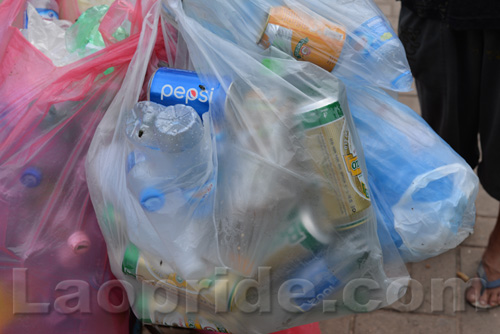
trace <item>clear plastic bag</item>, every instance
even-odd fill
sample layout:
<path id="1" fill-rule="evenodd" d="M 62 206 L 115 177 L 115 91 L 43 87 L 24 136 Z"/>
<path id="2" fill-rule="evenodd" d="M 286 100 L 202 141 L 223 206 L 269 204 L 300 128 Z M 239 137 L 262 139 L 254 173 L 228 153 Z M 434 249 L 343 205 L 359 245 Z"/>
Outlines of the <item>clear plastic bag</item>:
<path id="1" fill-rule="evenodd" d="M 129 310 L 127 298 L 120 289 L 110 289 L 114 277 L 109 267 L 105 244 L 88 192 L 84 167 L 85 158 L 95 129 L 118 90 L 137 47 L 140 35 L 136 32 L 133 36 L 67 66 L 56 67 L 46 56 L 32 45 L 12 23 L 23 9 L 25 1 L 5 0 L 0 5 L 0 154 L 0 290 L 2 309 L 0 333 L 128 333 Z M 142 25 L 142 8 L 137 6 L 137 21 L 132 21 L 132 26 Z"/>
<path id="2" fill-rule="evenodd" d="M 208 2 L 200 0 L 184 0 L 183 5 L 187 15 L 193 18 L 207 29 L 229 40 L 250 51 L 261 53 L 264 48 L 270 57 L 293 58 L 302 61 L 310 61 L 339 77 L 354 80 L 363 85 L 373 85 L 396 91 L 411 91 L 412 77 L 403 47 L 391 25 L 376 5 L 370 0 L 327 0 L 311 1 L 265 0 L 238 0 L 232 1 L 216 0 Z"/>
<path id="3" fill-rule="evenodd" d="M 408 107 L 396 101 L 382 91 L 373 88 L 361 87 L 351 83 L 348 87 L 349 104 L 364 148 L 368 170 L 368 178 L 376 208 L 378 220 L 387 226 L 405 261 L 416 262 L 438 255 L 456 247 L 473 232 L 475 217 L 475 201 L 479 185 L 477 176 L 467 163 L 447 144 L 436 134 L 424 120 Z"/>
<path id="4" fill-rule="evenodd" d="M 344 85 L 330 73 L 308 62 L 268 57 L 265 53 L 252 53 L 225 36 L 218 36 L 187 15 L 178 1 L 155 6 L 145 19 L 147 33 L 141 41 L 121 89 L 99 126 L 87 156 L 87 172 L 92 201 L 101 218 L 106 213 L 113 218 L 98 220 L 106 238 L 113 273 L 134 287 L 129 293 L 134 312 L 146 322 L 231 332 L 267 333 L 336 316 L 370 311 L 391 303 L 401 296 L 399 277 L 407 280 L 407 274 L 394 243 L 380 244 L 377 233 L 388 233 L 383 229 L 378 231 L 367 184 L 363 153 L 349 110 Z M 161 9 L 163 16 L 162 34 L 166 44 L 176 42 L 175 54 L 167 47 L 167 59 L 175 59 L 174 68 L 163 69 L 148 77 L 148 65 Z M 216 12 L 225 13 L 231 4 L 216 3 L 212 9 Z M 163 106 L 151 101 L 144 102 L 144 86 L 149 99 L 172 105 Z M 279 75 L 268 67 L 278 63 L 283 70 Z M 356 281 L 369 289 L 352 289 Z"/>

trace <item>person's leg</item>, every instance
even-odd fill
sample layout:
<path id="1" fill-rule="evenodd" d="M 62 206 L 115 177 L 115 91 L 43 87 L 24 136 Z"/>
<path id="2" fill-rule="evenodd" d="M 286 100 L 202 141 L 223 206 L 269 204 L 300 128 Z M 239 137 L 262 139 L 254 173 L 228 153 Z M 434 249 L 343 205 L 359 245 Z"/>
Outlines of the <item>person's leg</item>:
<path id="1" fill-rule="evenodd" d="M 478 169 L 478 173 L 481 183 L 486 191 L 495 199 L 500 200 L 500 85 L 500 31 L 484 31 L 484 37 L 483 66 L 482 70 L 481 95 L 480 136 L 482 156 Z M 500 211 L 497 222 L 482 258 L 483 264 L 488 281 L 500 280 Z M 466 299 L 473 303 L 477 298 L 482 305 L 500 305 L 500 288 L 486 289 L 481 295 L 481 286 L 478 281 L 468 292 Z"/>
<path id="2" fill-rule="evenodd" d="M 421 109 L 422 116 L 433 129 L 461 156 L 474 168 L 478 164 L 479 154 L 477 135 L 479 130 L 479 110 L 481 66 L 482 35 L 477 31 L 455 31 L 439 21 L 420 17 L 402 5 L 399 23 L 399 37 L 405 48 L 410 67 L 414 76 Z"/>
<path id="3" fill-rule="evenodd" d="M 479 130 L 482 153 L 480 162 L 478 168 L 478 175 L 483 186 L 487 193 L 496 199 L 500 200 L 500 30 L 490 30 L 484 32 L 484 44 L 481 87 L 480 118 L 480 126 Z"/>
<path id="4" fill-rule="evenodd" d="M 421 18 L 403 6 L 400 15 L 399 36 L 405 47 L 410 66 L 415 77 L 423 117 L 435 131 L 453 147 L 473 168 L 477 165 L 479 156 L 477 132 L 481 137 L 482 159 L 479 165 L 478 172 L 482 185 L 491 196 L 500 200 L 500 93 L 500 37 L 498 32 L 468 31 L 454 31 L 437 21 Z M 483 265 L 489 282 L 500 279 L 500 222 L 497 223 L 483 257 Z M 500 305 L 500 288 L 482 290 L 481 283 L 477 280 L 467 292 L 467 300 L 472 303 L 477 300 L 484 305 Z"/>

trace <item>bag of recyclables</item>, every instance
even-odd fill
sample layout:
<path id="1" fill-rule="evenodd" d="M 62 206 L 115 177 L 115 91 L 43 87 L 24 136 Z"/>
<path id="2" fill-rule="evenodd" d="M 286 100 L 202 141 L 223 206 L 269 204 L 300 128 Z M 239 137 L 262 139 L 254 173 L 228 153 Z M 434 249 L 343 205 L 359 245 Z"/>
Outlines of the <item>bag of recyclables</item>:
<path id="1" fill-rule="evenodd" d="M 128 17 L 132 28 L 131 36 L 120 42 L 115 43 L 87 57 L 59 67 L 30 42 L 14 24 L 16 17 L 22 15 L 25 1 L 5 0 L 0 4 L 0 117 L 0 310 L 0 333 L 128 333 L 128 300 L 117 286 L 109 266 L 105 243 L 88 193 L 84 167 L 86 154 L 95 129 L 119 89 L 138 44 L 143 17 L 142 10 L 151 6 L 151 1 L 143 1 L 141 6 L 132 5 L 133 10 Z"/>
<path id="2" fill-rule="evenodd" d="M 478 181 L 470 167 L 446 144 L 438 137 L 422 119 L 409 109 L 388 96 L 373 88 L 369 89 L 368 84 L 398 91 L 393 82 L 400 82 L 400 88 L 411 84 L 411 76 L 402 45 L 394 35 L 389 25 L 371 1 L 362 0 L 312 1 L 304 8 L 297 4 L 284 8 L 280 5 L 287 2 L 257 0 L 243 3 L 233 1 L 221 8 L 210 6 L 198 0 L 185 0 L 184 5 L 185 11 L 210 30 L 237 44 L 250 55 L 267 56 L 272 70 L 279 75 L 287 75 L 285 68 L 278 59 L 294 58 L 300 61 L 307 60 L 328 70 L 324 59 L 328 57 L 330 66 L 334 66 L 332 72 L 347 81 L 354 92 L 348 102 L 354 106 L 352 111 L 356 120 L 361 123 L 358 128 L 363 144 L 370 148 L 365 150 L 368 167 L 368 181 L 372 186 L 374 201 L 379 222 L 387 227 L 406 262 L 414 262 L 438 255 L 457 246 L 472 232 L 475 218 L 474 201 L 477 193 Z M 346 35 L 344 45 L 338 41 L 325 43 L 334 29 L 332 21 L 344 27 Z M 335 46 L 342 49 L 338 58 L 332 57 L 332 48 L 327 53 L 324 45 Z M 311 25 L 311 17 L 316 9 L 322 16 Z M 384 115 L 380 111 L 384 108 L 389 109 L 394 119 L 389 123 L 388 110 Z M 257 48 L 253 42 L 256 33 L 261 47 Z M 262 39 L 267 39 L 270 48 L 263 47 Z M 251 22 L 250 27 L 239 24 L 243 20 Z M 357 40 L 356 53 L 349 47 Z M 410 129 L 418 130 L 422 141 Z M 407 142 L 413 149 L 400 145 Z M 394 169 L 385 168 L 394 163 Z M 227 16 L 239 18 L 225 20 Z M 307 41 L 300 48 L 300 41 Z M 214 14 L 207 17 L 204 12 Z M 398 122 L 398 127 L 390 125 Z M 391 81 L 386 78 L 398 78 Z"/>
<path id="3" fill-rule="evenodd" d="M 403 90 L 411 86 L 411 76 L 402 45 L 383 16 L 373 2 L 365 0 L 331 0 L 313 1 L 304 6 L 296 3 L 294 8 L 281 6 L 287 1 L 256 1 L 245 2 L 233 1 L 217 10 L 199 0 L 184 0 L 185 11 L 210 30 L 236 43 L 250 55 L 267 56 L 272 70 L 279 75 L 287 75 L 285 68 L 278 59 L 294 58 L 300 61 L 309 61 L 328 70 L 347 81 L 354 92 L 348 102 L 353 105 L 352 110 L 365 149 L 368 168 L 368 181 L 372 186 L 373 197 L 378 219 L 389 230 L 405 261 L 414 262 L 438 255 L 457 246 L 471 233 L 475 219 L 474 201 L 477 193 L 478 181 L 470 167 L 414 112 L 375 88 L 367 88 L 373 85 L 392 90 Z M 333 36 L 333 31 L 346 33 L 343 41 L 334 42 L 329 38 Z M 252 23 L 248 26 L 239 24 L 243 20 Z M 255 48 L 255 35 L 261 48 Z M 313 14 L 322 14 L 313 21 Z M 224 20 L 228 16 L 238 18 Z M 205 12 L 214 14 L 206 17 Z M 340 54 L 333 52 L 336 47 Z M 389 122 L 389 112 L 393 119 Z M 393 163 L 393 168 L 386 168 Z M 381 113 L 384 108 L 389 111 Z"/>
<path id="4" fill-rule="evenodd" d="M 378 222 L 386 225 L 406 262 L 416 262 L 438 255 L 456 247 L 473 232 L 475 217 L 475 201 L 479 185 L 477 176 L 467 163 L 446 143 L 441 139 L 421 117 L 408 107 L 396 101 L 379 89 L 359 86 L 351 83 L 347 88 L 349 105 L 364 148 L 372 199 L 375 204 Z"/>
<path id="5" fill-rule="evenodd" d="M 350 113 L 344 86 L 334 75 L 313 64 L 286 58 L 286 77 L 269 70 L 268 57 L 244 49 L 227 36 L 216 34 L 188 15 L 189 4 L 173 1 L 155 5 L 148 16 L 151 35 L 141 41 L 121 89 L 96 131 L 87 159 L 87 173 L 90 192 L 108 248 L 112 272 L 134 289 L 127 289 L 134 313 L 145 322 L 226 332 L 267 333 L 332 317 L 373 310 L 398 300 L 401 284 L 408 276 L 394 243 L 380 244 L 371 200 L 362 148 Z M 167 58 L 175 60 L 173 68 L 163 68 L 151 74 L 148 65 L 156 33 L 162 33 L 166 43 L 176 42 L 175 54 L 167 48 Z M 227 12 L 232 4 L 213 2 L 213 12 Z M 306 2 L 287 1 L 288 8 L 302 8 Z M 162 10 L 162 31 L 156 30 Z"/>

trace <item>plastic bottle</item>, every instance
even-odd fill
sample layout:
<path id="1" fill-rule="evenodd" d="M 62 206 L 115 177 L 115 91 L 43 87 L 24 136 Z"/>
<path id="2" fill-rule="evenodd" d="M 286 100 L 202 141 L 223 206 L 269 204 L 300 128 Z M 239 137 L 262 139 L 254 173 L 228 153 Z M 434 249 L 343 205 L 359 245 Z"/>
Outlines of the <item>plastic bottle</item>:
<path id="1" fill-rule="evenodd" d="M 101 34 L 98 29 L 102 19 L 109 9 L 109 7 L 105 5 L 93 7 L 81 14 L 76 23 L 69 28 L 66 33 L 66 46 L 69 52 L 73 52 L 78 51 L 83 54 L 86 51 L 88 52 L 87 48 L 91 47 L 96 50 L 90 50 L 94 52 L 104 48 L 105 44 Z"/>
<path id="2" fill-rule="evenodd" d="M 150 212 L 158 211 L 162 208 L 169 193 L 178 193 L 174 190 L 178 190 L 183 193 L 182 199 L 175 199 L 175 203 L 189 200 L 191 193 L 201 179 L 207 178 L 208 160 L 212 159 L 204 139 L 204 129 L 200 118 L 192 107 L 180 104 L 167 107 L 149 101 L 147 102 L 140 102 L 135 106 L 126 122 L 126 130 L 127 135 L 137 148 L 127 156 L 127 181 L 137 196 L 144 209 Z"/>
<path id="3" fill-rule="evenodd" d="M 28 5 L 34 6 L 33 7 L 43 20 L 53 22 L 57 24 L 61 29 L 67 29 L 71 24 L 71 22 L 64 20 L 59 20 L 59 6 L 56 0 L 28 0 L 24 12 L 24 29 L 28 29 L 29 16 L 28 9 Z M 57 35 L 57 33 L 52 32 L 48 35 Z"/>
<path id="4" fill-rule="evenodd" d="M 147 100 L 136 104 L 125 119 L 124 130 L 134 150 L 128 155 L 125 168 L 128 188 L 140 204 L 157 234 L 164 236 L 168 235 L 175 249 L 168 253 L 169 258 L 174 258 L 182 274 L 188 278 L 205 275 L 203 262 L 204 246 L 208 246 L 208 241 L 200 240 L 200 236 L 213 234 L 212 212 L 215 189 L 214 170 L 212 163 L 212 144 L 211 137 L 194 108 L 186 105 L 164 106 Z M 137 245 L 142 248 L 145 244 L 151 242 L 138 235 Z M 165 247 L 153 247 L 160 251 Z"/>
<path id="5" fill-rule="evenodd" d="M 85 232 L 81 231 L 76 231 L 69 236 L 65 243 L 60 246 L 58 250 L 58 255 L 59 263 L 64 267 L 68 269 L 78 267 L 81 263 L 83 259 L 83 255 L 88 252 L 91 246 L 91 241 L 89 237 Z"/>
<path id="6" fill-rule="evenodd" d="M 373 82 L 379 86 L 398 91 L 407 91 L 411 89 L 412 77 L 403 47 L 390 25 L 374 4 L 366 0 L 360 0 L 342 1 L 338 0 L 325 3 L 318 2 L 312 3 L 308 7 L 316 13 L 325 13 L 325 17 L 313 15 L 293 8 L 281 6 L 267 8 L 261 7 L 253 11 L 257 22 L 262 22 L 262 34 L 258 39 L 258 43 L 264 48 L 273 47 L 301 61 L 309 61 L 341 77 L 354 78 Z"/>
<path id="7" fill-rule="evenodd" d="M 28 4 L 29 3 L 34 6 L 39 14 L 46 20 L 52 21 L 57 20 L 59 20 L 59 6 L 56 0 L 28 0 Z"/>
<path id="8" fill-rule="evenodd" d="M 348 64 L 358 65 L 362 71 L 363 67 L 370 72 L 377 83 L 389 82 L 392 89 L 402 91 L 411 89 L 412 75 L 405 54 L 404 48 L 390 24 L 370 0 L 337 0 L 329 3 L 340 17 L 344 18 L 342 22 L 349 33 L 336 68 L 333 73 L 345 77 Z"/>

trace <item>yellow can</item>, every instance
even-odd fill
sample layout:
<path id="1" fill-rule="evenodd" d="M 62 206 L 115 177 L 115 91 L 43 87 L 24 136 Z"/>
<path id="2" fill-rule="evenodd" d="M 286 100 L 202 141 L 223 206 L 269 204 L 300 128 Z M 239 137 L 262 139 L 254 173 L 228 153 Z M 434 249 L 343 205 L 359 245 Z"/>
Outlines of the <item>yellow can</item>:
<path id="1" fill-rule="evenodd" d="M 172 305 L 166 300 L 167 296 L 163 295 L 164 300 L 160 303 L 155 300 L 154 294 L 147 293 L 139 297 L 140 306 L 136 307 L 138 313 L 138 317 L 146 324 L 152 324 L 175 327 L 188 328 L 224 333 L 231 333 L 217 320 L 215 320 L 213 315 L 202 310 L 195 313 L 188 312 L 184 303 Z"/>
<path id="2" fill-rule="evenodd" d="M 243 277 L 231 272 L 229 272 L 221 277 L 217 275 L 197 281 L 193 285 L 180 276 L 165 262 L 160 259 L 154 259 L 142 252 L 133 244 L 129 244 L 125 251 L 122 266 L 123 273 L 131 276 L 142 282 L 146 283 L 152 286 L 162 287 L 168 294 L 178 296 L 178 298 L 200 304 L 201 308 L 212 312 L 218 308 L 230 309 L 235 301 L 235 291 L 238 283 Z"/>
<path id="3" fill-rule="evenodd" d="M 304 135 L 305 147 L 309 155 L 314 162 L 314 167 L 316 171 L 323 179 L 321 199 L 329 219 L 338 230 L 343 230 L 357 226 L 366 222 L 371 217 L 370 209 L 371 203 L 367 184 L 358 159 L 357 149 L 354 144 L 350 128 L 341 105 L 337 99 L 328 98 L 305 107 L 300 113 L 300 120 Z"/>
<path id="4" fill-rule="evenodd" d="M 327 20 L 318 18 L 314 18 L 302 12 L 296 11 L 284 6 L 271 7 L 266 24 L 258 44 L 267 49 L 272 45 L 294 57 L 298 60 L 311 62 L 331 72 L 336 64 L 338 60 L 346 38 L 346 33 L 343 27 Z"/>

